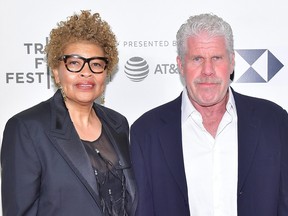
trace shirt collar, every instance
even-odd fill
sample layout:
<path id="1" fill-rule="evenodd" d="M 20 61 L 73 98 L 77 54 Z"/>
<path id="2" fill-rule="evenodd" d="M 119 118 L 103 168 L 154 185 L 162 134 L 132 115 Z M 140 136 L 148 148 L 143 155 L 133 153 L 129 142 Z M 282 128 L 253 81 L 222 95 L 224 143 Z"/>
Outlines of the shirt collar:
<path id="1" fill-rule="evenodd" d="M 184 87 L 182 95 L 181 114 L 181 118 L 182 122 L 184 122 L 190 117 L 192 113 L 196 112 L 200 114 L 193 105 L 190 101 L 189 97 L 188 96 L 187 88 L 185 87 Z M 230 115 L 234 116 L 238 115 L 236 113 L 236 107 L 234 97 L 231 89 L 229 86 L 229 97 L 228 101 L 226 105 L 226 110 Z"/>

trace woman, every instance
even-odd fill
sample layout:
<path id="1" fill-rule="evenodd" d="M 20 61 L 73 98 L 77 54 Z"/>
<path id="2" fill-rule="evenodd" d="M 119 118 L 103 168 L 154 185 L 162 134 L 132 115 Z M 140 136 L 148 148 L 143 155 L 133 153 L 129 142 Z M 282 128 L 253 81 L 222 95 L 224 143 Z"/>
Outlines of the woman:
<path id="1" fill-rule="evenodd" d="M 45 49 L 47 56 L 48 66 L 52 69 L 54 80 L 59 89 L 52 98 L 16 115 L 9 120 L 5 128 L 3 139 L 1 156 L 2 172 L 2 186 L 3 216 L 29 215 L 52 216 L 80 216 L 101 216 L 119 216 L 134 215 L 135 203 L 135 185 L 130 163 L 128 144 L 128 123 L 125 117 L 114 111 L 94 103 L 97 98 L 101 98 L 105 88 L 106 79 L 110 76 L 118 61 L 117 41 L 108 24 L 100 18 L 98 13 L 92 14 L 88 11 L 81 11 L 80 15 L 75 14 L 66 21 L 60 22 L 57 27 L 50 32 L 50 40 Z"/>

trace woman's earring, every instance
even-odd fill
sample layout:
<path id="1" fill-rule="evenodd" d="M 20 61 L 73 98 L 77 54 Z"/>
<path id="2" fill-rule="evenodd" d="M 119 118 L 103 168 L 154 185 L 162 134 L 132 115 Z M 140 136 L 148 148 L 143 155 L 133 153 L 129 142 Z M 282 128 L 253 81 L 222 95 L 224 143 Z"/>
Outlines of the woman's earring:
<path id="1" fill-rule="evenodd" d="M 104 105 L 105 103 L 105 90 L 104 90 L 101 95 L 100 101 L 101 105 Z M 109 74 L 106 79 L 106 86 L 111 80 L 111 74 Z"/>
<path id="2" fill-rule="evenodd" d="M 66 101 L 66 95 L 61 84 L 62 83 L 57 83 L 57 85 L 60 90 L 64 101 Z"/>
<path id="3" fill-rule="evenodd" d="M 103 106 L 105 103 L 105 92 L 104 90 L 101 96 L 100 102 Z"/>

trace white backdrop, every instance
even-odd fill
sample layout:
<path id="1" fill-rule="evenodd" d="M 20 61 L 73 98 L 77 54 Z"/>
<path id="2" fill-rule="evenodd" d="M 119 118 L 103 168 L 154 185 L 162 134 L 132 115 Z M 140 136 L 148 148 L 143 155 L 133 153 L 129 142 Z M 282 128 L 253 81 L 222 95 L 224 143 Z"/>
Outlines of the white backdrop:
<path id="1" fill-rule="evenodd" d="M 287 83 L 288 73 L 287 69 L 288 61 L 288 30 L 287 26 L 288 14 L 288 7 L 285 0 L 248 0 L 235 1 L 227 0 L 210 1 L 206 0 L 197 1 L 179 0 L 148 0 L 144 1 L 130 0 L 60 0 L 28 0 L 24 1 L 16 0 L 0 1 L 0 62 L 1 66 L 0 83 L 1 112 L 0 117 L 0 144 L 2 140 L 3 130 L 7 120 L 16 113 L 51 97 L 55 91 L 44 61 L 43 50 L 50 30 L 55 27 L 57 22 L 83 9 L 89 9 L 93 12 L 99 12 L 102 18 L 110 24 L 118 39 L 120 58 L 118 71 L 107 87 L 105 105 L 118 111 L 126 116 L 130 124 L 145 111 L 173 99 L 179 95 L 183 88 L 179 75 L 175 70 L 176 64 L 176 58 L 175 35 L 181 24 L 191 15 L 205 12 L 211 12 L 217 14 L 230 23 L 234 31 L 236 55 L 236 61 L 235 78 L 232 87 L 241 93 L 264 98 L 271 100 L 288 109 L 288 101 L 287 97 L 288 87 Z M 132 80 L 138 76 L 129 63 L 141 60 L 144 62 L 149 69 L 145 78 L 137 82 Z M 126 72 L 131 74 L 129 79 Z"/>

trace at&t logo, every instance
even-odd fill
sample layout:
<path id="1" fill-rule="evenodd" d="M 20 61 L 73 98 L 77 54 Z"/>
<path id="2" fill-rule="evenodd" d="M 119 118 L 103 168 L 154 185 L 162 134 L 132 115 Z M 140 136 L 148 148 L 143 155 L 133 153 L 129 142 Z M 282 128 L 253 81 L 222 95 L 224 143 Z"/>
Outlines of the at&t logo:
<path id="1" fill-rule="evenodd" d="M 148 76 L 149 70 L 149 66 L 147 62 L 147 61 L 140 57 L 132 57 L 126 62 L 125 66 L 124 71 L 126 75 L 130 80 L 135 82 L 139 82 L 143 80 Z"/>

